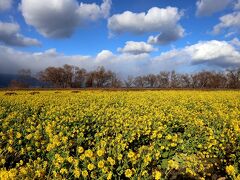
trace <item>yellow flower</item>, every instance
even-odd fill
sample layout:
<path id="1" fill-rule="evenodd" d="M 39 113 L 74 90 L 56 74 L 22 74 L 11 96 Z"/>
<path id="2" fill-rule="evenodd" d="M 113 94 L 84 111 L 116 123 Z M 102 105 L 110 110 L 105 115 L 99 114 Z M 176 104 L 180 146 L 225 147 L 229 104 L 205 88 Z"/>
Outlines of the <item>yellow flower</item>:
<path id="1" fill-rule="evenodd" d="M 72 156 L 68 157 L 67 156 L 67 161 L 70 163 L 72 163 L 74 159 L 73 158 Z"/>
<path id="2" fill-rule="evenodd" d="M 26 137 L 26 139 L 30 140 L 32 138 L 32 134 L 28 134 Z"/>
<path id="3" fill-rule="evenodd" d="M 116 165 L 115 164 L 115 160 L 111 157 L 108 157 L 107 159 L 108 161 L 111 165 L 112 166 Z"/>
<path id="4" fill-rule="evenodd" d="M 80 154 L 84 152 L 84 148 L 80 146 L 79 146 L 77 150 L 78 153 Z"/>
<path id="5" fill-rule="evenodd" d="M 128 154 L 129 159 L 130 158 L 133 158 L 135 155 L 136 154 L 132 151 L 131 150 Z"/>
<path id="6" fill-rule="evenodd" d="M 195 174 L 194 173 L 190 168 L 186 168 L 186 173 L 189 173 L 191 175 Z"/>
<path id="7" fill-rule="evenodd" d="M 149 153 L 144 159 L 144 163 L 148 164 L 152 159 Z"/>
<path id="8" fill-rule="evenodd" d="M 4 165 L 6 162 L 6 160 L 5 159 L 1 159 L 1 163 Z"/>
<path id="9" fill-rule="evenodd" d="M 122 154 L 119 154 L 117 158 L 119 161 L 122 160 L 123 156 Z"/>
<path id="10" fill-rule="evenodd" d="M 78 167 L 79 162 L 80 161 L 76 159 L 75 158 L 73 163 L 75 168 Z"/>
<path id="11" fill-rule="evenodd" d="M 168 163 L 168 167 L 171 169 L 177 169 L 175 170 L 179 169 L 179 165 L 178 162 L 171 160 L 169 160 Z"/>
<path id="12" fill-rule="evenodd" d="M 93 154 L 92 150 L 88 149 L 90 150 L 86 150 L 85 152 L 85 156 L 90 158 L 94 155 Z"/>
<path id="13" fill-rule="evenodd" d="M 104 155 L 104 150 L 101 149 L 97 151 L 97 155 L 100 157 Z"/>
<path id="14" fill-rule="evenodd" d="M 162 176 L 161 172 L 157 171 L 155 171 L 155 177 L 154 175 L 155 180 L 160 180 L 161 178 L 161 174 Z"/>
<path id="15" fill-rule="evenodd" d="M 87 170 L 91 170 L 90 171 L 94 169 L 95 168 L 94 164 L 90 163 L 91 164 L 88 164 L 87 168 L 89 169 Z"/>
<path id="16" fill-rule="evenodd" d="M 102 170 L 102 172 L 106 174 L 108 172 L 108 168 L 106 167 L 105 166 Z"/>
<path id="17" fill-rule="evenodd" d="M 21 136 L 21 133 L 17 132 L 16 137 L 16 138 L 20 139 L 18 138 L 21 138 L 22 134 Z"/>
<path id="18" fill-rule="evenodd" d="M 80 171 L 78 169 L 74 169 L 73 173 L 75 178 L 79 178 L 80 176 Z"/>
<path id="19" fill-rule="evenodd" d="M 82 175 L 83 177 L 87 177 L 88 176 L 88 172 L 89 171 L 86 170 L 82 171 Z"/>
<path id="20" fill-rule="evenodd" d="M 84 160 L 86 156 L 83 154 L 80 156 L 81 161 L 82 160 Z"/>
<path id="21" fill-rule="evenodd" d="M 7 148 L 8 152 L 12 153 L 13 152 L 13 148 L 10 146 Z"/>
<path id="22" fill-rule="evenodd" d="M 98 167 L 102 169 L 104 166 L 104 161 L 102 160 L 98 162 Z"/>
<path id="23" fill-rule="evenodd" d="M 23 165 L 23 161 L 21 159 L 19 163 L 21 164 L 19 165 Z"/>
<path id="24" fill-rule="evenodd" d="M 166 137 L 167 140 L 171 140 L 172 138 L 172 137 L 169 133 Z"/>
<path id="25" fill-rule="evenodd" d="M 64 136 L 63 138 L 62 136 L 62 141 L 65 145 L 67 143 L 68 137 Z"/>
<path id="26" fill-rule="evenodd" d="M 109 172 L 107 176 L 107 180 L 113 179 L 112 178 L 112 172 Z"/>
<path id="27" fill-rule="evenodd" d="M 27 173 L 27 168 L 23 167 L 20 168 L 20 172 L 22 175 L 26 175 Z"/>
<path id="28" fill-rule="evenodd" d="M 148 173 L 145 169 L 142 173 L 142 176 L 144 176 L 148 174 Z"/>
<path id="29" fill-rule="evenodd" d="M 41 177 L 41 172 L 38 170 L 36 170 L 35 173 L 36 177 L 39 177 L 37 178 Z"/>
<path id="30" fill-rule="evenodd" d="M 102 140 L 101 142 L 101 146 L 105 147 L 107 143 L 105 142 L 107 141 Z"/>
<path id="31" fill-rule="evenodd" d="M 235 173 L 235 169 L 234 166 L 230 165 L 226 167 L 226 171 L 228 175 L 233 176 L 234 176 L 236 172 Z"/>
<path id="32" fill-rule="evenodd" d="M 130 169 L 127 169 L 125 172 L 125 176 L 129 178 L 131 177 L 133 173 L 132 172 Z"/>
<path id="33" fill-rule="evenodd" d="M 61 168 L 60 173 L 63 174 L 67 174 L 67 172 L 68 172 L 66 168 Z"/>

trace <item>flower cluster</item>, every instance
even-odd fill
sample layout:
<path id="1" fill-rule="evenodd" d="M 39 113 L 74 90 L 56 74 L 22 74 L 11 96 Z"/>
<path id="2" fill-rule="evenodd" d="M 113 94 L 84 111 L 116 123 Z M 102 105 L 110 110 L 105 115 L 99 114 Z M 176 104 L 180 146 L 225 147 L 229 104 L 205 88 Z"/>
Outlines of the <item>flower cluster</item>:
<path id="1" fill-rule="evenodd" d="M 4 96 L 5 91 L 0 93 L 0 179 L 109 179 L 183 179 L 198 179 L 225 178 L 240 179 L 240 91 L 234 91 L 98 91 L 90 90 L 77 93 L 69 91 L 60 91 L 56 93 L 52 91 L 42 91 L 38 94 L 33 95 L 26 91 L 18 91 L 16 96 Z"/>

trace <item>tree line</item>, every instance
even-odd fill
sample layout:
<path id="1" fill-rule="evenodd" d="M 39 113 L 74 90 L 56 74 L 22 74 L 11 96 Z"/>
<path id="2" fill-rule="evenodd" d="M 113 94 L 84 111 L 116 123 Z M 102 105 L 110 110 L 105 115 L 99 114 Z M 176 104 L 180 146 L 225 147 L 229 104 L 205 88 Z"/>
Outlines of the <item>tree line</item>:
<path id="1" fill-rule="evenodd" d="M 221 72 L 207 71 L 203 71 L 192 74 L 187 74 L 177 73 L 174 71 L 169 72 L 165 71 L 160 72 L 157 74 L 150 74 L 139 76 L 134 77 L 130 76 L 123 80 L 114 72 L 106 69 L 102 66 L 96 69 L 91 71 L 87 71 L 86 69 L 73 66 L 67 64 L 62 67 L 49 67 L 42 71 L 38 73 L 37 77 L 39 81 L 44 82 L 43 87 L 68 88 L 119 88 L 123 87 L 128 88 L 201 88 L 206 89 L 210 88 L 231 89 L 240 89 L 240 68 L 231 69 Z M 14 81 L 15 85 L 23 84 L 26 85 L 26 79 L 30 77 L 31 71 L 29 70 L 20 70 L 20 76 L 23 80 L 18 81 Z"/>

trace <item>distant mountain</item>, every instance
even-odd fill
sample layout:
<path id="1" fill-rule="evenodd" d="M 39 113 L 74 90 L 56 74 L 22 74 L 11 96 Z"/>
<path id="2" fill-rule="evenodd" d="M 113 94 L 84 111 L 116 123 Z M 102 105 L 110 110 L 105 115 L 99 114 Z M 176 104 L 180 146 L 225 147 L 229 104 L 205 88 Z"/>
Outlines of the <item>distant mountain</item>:
<path id="1" fill-rule="evenodd" d="M 0 88 L 10 87 L 9 86 L 12 80 L 15 80 L 20 81 L 21 79 L 19 75 L 13 74 L 1 74 L 0 72 Z M 30 87 L 42 87 L 42 86 L 44 83 L 40 81 L 33 77 L 31 77 L 25 80 L 27 81 L 24 81 L 28 84 L 29 84 Z"/>

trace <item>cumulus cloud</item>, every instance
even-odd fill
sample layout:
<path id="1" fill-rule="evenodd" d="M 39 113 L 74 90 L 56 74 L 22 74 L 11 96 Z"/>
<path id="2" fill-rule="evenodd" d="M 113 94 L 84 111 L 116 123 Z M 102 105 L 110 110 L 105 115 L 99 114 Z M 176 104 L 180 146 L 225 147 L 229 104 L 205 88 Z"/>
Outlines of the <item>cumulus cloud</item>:
<path id="1" fill-rule="evenodd" d="M 49 66 L 61 66 L 65 64 L 75 65 L 89 70 L 93 70 L 99 66 L 104 66 L 108 69 L 112 70 L 123 77 L 130 75 L 140 75 L 150 73 L 157 73 L 160 71 L 168 71 L 175 70 L 179 72 L 191 72 L 204 69 L 214 70 L 240 66 L 240 53 L 230 42 L 213 40 L 211 41 L 206 41 L 195 44 L 179 49 L 175 49 L 162 53 L 158 56 L 152 57 L 147 53 L 135 54 L 125 53 L 115 54 L 108 50 L 104 50 L 100 52 L 95 56 L 89 56 L 77 55 L 67 56 L 56 51 L 56 49 L 52 49 L 42 52 L 34 53 L 18 51 L 11 48 L 10 47 L 0 46 L 0 72 L 3 73 L 16 72 L 20 69 L 25 68 L 30 68 L 33 72 L 37 72 Z"/>
<path id="2" fill-rule="evenodd" d="M 167 31 L 165 31 L 156 36 L 151 36 L 148 38 L 148 42 L 149 44 L 153 44 L 164 45 L 177 40 L 183 37 L 184 35 L 184 29 L 179 25 L 178 25 L 173 29 L 171 29 Z"/>
<path id="3" fill-rule="evenodd" d="M 0 12 L 3 11 L 10 9 L 12 5 L 12 0 L 1 0 L 0 3 Z"/>
<path id="4" fill-rule="evenodd" d="M 101 62 L 107 60 L 111 58 L 114 58 L 115 57 L 113 53 L 111 51 L 107 50 L 103 50 L 99 53 L 98 54 L 96 57 L 96 61 L 99 62 Z"/>
<path id="5" fill-rule="evenodd" d="M 108 17 L 111 6 L 111 0 L 103 0 L 103 2 L 100 6 L 94 3 L 92 4 L 87 4 L 83 3 L 79 4 L 77 0 L 40 0 L 42 1 L 36 0 L 22 0 L 20 7 L 23 16 L 27 24 L 31 25 L 36 28 L 39 33 L 46 37 L 55 38 L 63 38 L 70 37 L 73 33 L 76 28 L 80 26 L 80 27 L 84 25 L 90 21 L 95 21 L 99 19 Z"/>
<path id="6" fill-rule="evenodd" d="M 240 40 L 238 38 L 234 38 L 230 41 L 230 45 L 231 44 L 237 47 L 240 47 Z"/>
<path id="7" fill-rule="evenodd" d="M 135 54 L 150 53 L 155 50 L 156 50 L 153 46 L 144 42 L 127 41 L 125 44 L 126 45 L 122 48 L 117 48 L 118 52 L 126 53 Z"/>
<path id="8" fill-rule="evenodd" d="M 214 34 L 219 34 L 221 31 L 226 30 L 230 31 L 231 33 L 236 32 L 236 33 L 240 33 L 240 12 L 234 12 L 229 14 L 228 14 L 221 17 L 220 18 L 220 23 L 214 26 L 213 31 Z"/>
<path id="9" fill-rule="evenodd" d="M 230 4 L 231 0 L 223 0 L 215 2 L 217 1 L 215 0 L 198 0 L 196 3 L 197 8 L 196 15 L 199 16 L 209 16 L 224 9 Z"/>
<path id="10" fill-rule="evenodd" d="M 227 67 L 231 66 L 240 65 L 240 54 L 232 45 L 225 41 L 221 41 L 213 40 L 212 41 L 200 42 L 194 45 L 185 48 L 184 51 L 188 54 L 189 54 L 191 58 L 192 64 L 200 64 L 204 63 L 212 65 L 216 65 L 222 67 Z"/>
<path id="11" fill-rule="evenodd" d="M 116 14 L 108 19 L 108 27 L 111 35 L 118 34 L 129 33 L 133 34 L 154 33 L 160 33 L 159 37 L 151 41 L 152 43 L 159 44 L 168 43 L 177 40 L 183 36 L 184 29 L 178 23 L 181 18 L 183 13 L 178 10 L 179 9 L 174 7 L 170 7 L 162 8 L 154 7 L 149 9 L 147 13 L 144 12 L 140 13 L 135 13 L 128 11 L 126 11 L 121 14 Z"/>
<path id="12" fill-rule="evenodd" d="M 148 64 L 150 57 L 146 54 L 135 55 L 129 54 L 124 54 L 116 55 L 112 53 L 112 52 L 108 50 L 104 50 L 99 53 L 95 56 L 91 56 L 77 55 L 67 56 L 63 54 L 59 53 L 54 49 L 50 49 L 43 52 L 32 53 L 28 52 L 24 52 L 8 47 L 0 45 L 0 73 L 17 73 L 19 69 L 26 68 L 30 68 L 34 74 L 50 66 L 54 66 L 58 67 L 67 64 L 78 66 L 85 69 L 90 70 L 96 69 L 99 66 L 103 66 L 118 73 L 123 76 L 125 75 L 132 74 L 132 75 L 142 73 L 143 68 Z"/>
<path id="13" fill-rule="evenodd" d="M 36 46 L 40 45 L 40 42 L 36 39 L 29 38 L 24 36 L 19 33 L 20 29 L 19 25 L 15 23 L 9 23 L 1 22 L 0 20 L 0 42 L 1 42 L 7 45 L 18 46 Z"/>
<path id="14" fill-rule="evenodd" d="M 9 47 L 4 46 L 0 46 L 0 72 L 3 73 L 17 73 L 19 69 L 27 68 L 31 69 L 33 73 L 36 73 L 50 66 L 54 66 L 58 67 L 63 65 L 65 64 L 80 65 L 78 66 L 83 65 L 88 68 L 87 63 L 90 63 L 90 59 L 92 59 L 88 56 L 83 56 L 79 55 L 73 56 L 66 56 L 63 54 L 59 53 L 54 49 L 50 49 L 43 52 L 32 53 L 28 52 L 19 51 Z"/>
<path id="15" fill-rule="evenodd" d="M 111 1 L 109 0 L 104 0 L 100 7 L 97 4 L 93 3 L 94 4 L 89 4 L 81 3 L 79 7 L 78 6 L 77 14 L 78 14 L 81 21 L 91 20 L 94 21 L 100 18 L 101 17 L 106 18 L 110 15 L 109 14 L 111 7 Z"/>

